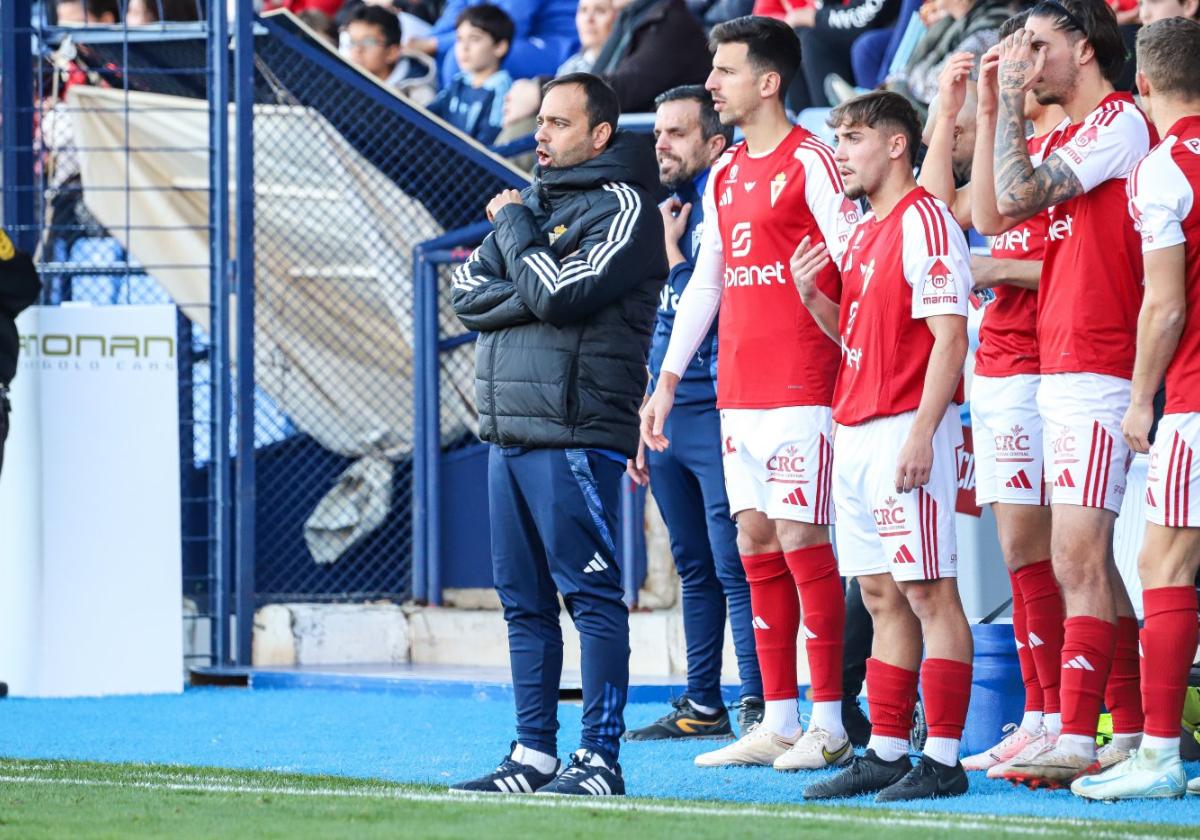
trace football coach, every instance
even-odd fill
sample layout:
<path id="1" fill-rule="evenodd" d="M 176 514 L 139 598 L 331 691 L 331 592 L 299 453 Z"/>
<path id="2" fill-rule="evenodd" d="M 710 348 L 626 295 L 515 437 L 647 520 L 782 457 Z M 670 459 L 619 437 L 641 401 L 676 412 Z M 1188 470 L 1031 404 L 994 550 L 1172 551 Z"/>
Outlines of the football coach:
<path id="1" fill-rule="evenodd" d="M 518 739 L 495 771 L 452 788 L 478 792 L 622 795 L 625 787 L 617 760 L 628 686 L 629 628 L 621 575 L 614 555 L 620 479 L 638 444 L 638 409 L 647 384 L 646 361 L 660 291 L 668 272 L 661 215 L 651 196 L 658 185 L 656 163 L 650 146 L 616 130 L 620 107 L 614 91 L 599 77 L 581 73 L 564 75 L 546 84 L 537 121 L 535 182 L 525 190 L 500 192 L 486 207 L 495 229 L 454 274 L 453 305 L 464 326 L 477 331 L 475 388 L 481 438 L 489 443 L 489 500 L 494 580 L 507 621 Z M 557 757 L 557 707 L 563 648 L 559 619 L 559 592 L 580 635 L 583 690 L 582 738 L 565 769 Z"/>

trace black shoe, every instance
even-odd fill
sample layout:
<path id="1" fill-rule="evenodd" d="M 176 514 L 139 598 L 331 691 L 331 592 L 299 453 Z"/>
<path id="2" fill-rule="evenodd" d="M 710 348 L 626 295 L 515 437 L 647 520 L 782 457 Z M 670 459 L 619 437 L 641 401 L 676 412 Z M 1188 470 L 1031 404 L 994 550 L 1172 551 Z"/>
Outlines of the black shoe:
<path id="1" fill-rule="evenodd" d="M 517 744 L 513 742 L 509 755 L 505 757 L 495 771 L 480 778 L 451 785 L 449 789 L 453 792 L 482 793 L 507 793 L 527 794 L 534 793 L 555 780 L 561 767 L 561 762 L 557 763 L 553 773 L 542 773 L 532 766 L 520 763 L 510 757 Z"/>
<path id="2" fill-rule="evenodd" d="M 711 715 L 696 710 L 685 696 L 672 701 L 674 710 L 648 726 L 635 730 L 627 731 L 622 738 L 626 741 L 642 741 L 672 739 L 686 740 L 709 739 L 725 739 L 733 736 L 727 711 L 722 708 L 718 713 Z"/>
<path id="3" fill-rule="evenodd" d="M 913 767 L 908 756 L 902 756 L 894 761 L 888 762 L 879 758 L 873 750 L 868 749 L 864 755 L 854 757 L 844 770 L 832 777 L 809 785 L 803 792 L 804 800 L 817 800 L 850 797 L 868 793 L 875 793 L 890 787 L 905 777 Z"/>
<path id="4" fill-rule="evenodd" d="M 910 747 L 912 752 L 920 753 L 924 748 L 928 733 L 927 724 L 922 700 L 918 698 L 914 707 L 912 726 L 910 730 Z"/>
<path id="5" fill-rule="evenodd" d="M 581 749 L 572 754 L 570 765 L 551 782 L 540 789 L 538 794 L 559 795 L 622 796 L 626 793 L 619 763 L 610 769 L 601 757 L 590 750 Z"/>
<path id="6" fill-rule="evenodd" d="M 842 722 L 851 743 L 854 747 L 865 747 L 870 739 L 871 731 L 871 723 L 859 704 L 857 697 L 844 697 L 842 703 Z"/>
<path id="7" fill-rule="evenodd" d="M 968 789 L 968 779 L 960 762 L 951 767 L 922 755 L 918 762 L 904 778 L 882 791 L 876 797 L 875 802 L 892 802 L 949 797 L 965 794 Z"/>
<path id="8" fill-rule="evenodd" d="M 739 703 L 738 718 L 738 730 L 740 736 L 745 736 L 752 727 L 762 722 L 765 712 L 765 704 L 762 698 L 751 696 L 741 698 Z"/>

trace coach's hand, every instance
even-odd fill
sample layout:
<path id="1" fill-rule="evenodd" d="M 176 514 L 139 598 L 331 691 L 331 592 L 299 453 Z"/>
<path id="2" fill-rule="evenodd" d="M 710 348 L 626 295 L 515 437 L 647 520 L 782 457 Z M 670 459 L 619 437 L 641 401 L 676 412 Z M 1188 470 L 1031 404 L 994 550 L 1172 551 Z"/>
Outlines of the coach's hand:
<path id="1" fill-rule="evenodd" d="M 1141 405 L 1132 402 L 1126 412 L 1122 421 L 1121 428 L 1124 438 L 1128 445 L 1134 452 L 1147 453 L 1150 447 L 1149 440 L 1149 433 L 1153 423 L 1154 415 L 1153 403 Z"/>
<path id="2" fill-rule="evenodd" d="M 805 236 L 800 242 L 790 259 L 790 268 L 794 282 L 801 299 L 806 305 L 811 302 L 818 291 L 816 280 L 821 270 L 831 262 L 825 242 L 812 244 L 811 237 Z"/>
<path id="3" fill-rule="evenodd" d="M 895 478 L 895 487 L 897 492 L 906 493 L 929 482 L 933 461 L 933 449 L 931 440 L 922 436 L 910 434 L 899 453 Z"/>
<path id="4" fill-rule="evenodd" d="M 645 456 L 645 442 L 639 439 L 639 443 L 636 458 L 627 460 L 627 468 L 626 473 L 629 478 L 636 484 L 643 487 L 648 487 L 650 480 L 650 473 Z"/>
<path id="5" fill-rule="evenodd" d="M 641 420 L 641 438 L 647 448 L 657 452 L 665 451 L 669 445 L 669 441 L 663 433 L 666 420 L 673 407 L 676 388 L 679 378 L 676 374 L 663 371 L 659 378 L 658 385 L 648 401 L 643 406 L 640 412 Z"/>
<path id="6" fill-rule="evenodd" d="M 486 208 L 487 218 L 489 222 L 494 222 L 496 215 L 506 206 L 510 204 L 515 204 L 519 205 L 523 204 L 519 191 L 512 189 L 502 191 L 491 199 Z"/>

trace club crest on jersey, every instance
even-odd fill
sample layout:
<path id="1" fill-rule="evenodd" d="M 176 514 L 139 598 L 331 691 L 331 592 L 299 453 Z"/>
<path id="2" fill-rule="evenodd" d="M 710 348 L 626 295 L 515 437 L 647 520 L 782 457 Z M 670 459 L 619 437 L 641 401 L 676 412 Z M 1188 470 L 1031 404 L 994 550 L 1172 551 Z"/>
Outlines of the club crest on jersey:
<path id="1" fill-rule="evenodd" d="M 770 182 L 770 206 L 774 207 L 779 197 L 787 184 L 786 174 L 783 172 L 778 172 Z"/>
<path id="2" fill-rule="evenodd" d="M 567 231 L 567 226 L 559 224 L 548 235 L 549 244 L 552 245 Z"/>
<path id="3" fill-rule="evenodd" d="M 922 292 L 922 302 L 926 305 L 932 305 L 958 302 L 958 288 L 955 278 L 943 259 L 935 258 L 924 281 Z"/>
<path id="4" fill-rule="evenodd" d="M 888 497 L 880 507 L 873 508 L 872 513 L 879 536 L 883 537 L 892 536 L 902 536 L 910 534 L 911 530 L 907 524 L 905 511 L 902 505 L 893 497 Z"/>
<path id="5" fill-rule="evenodd" d="M 806 484 L 805 473 L 805 458 L 796 443 L 784 443 L 766 462 L 768 473 L 767 483 L 782 483 L 792 485 Z"/>
<path id="6" fill-rule="evenodd" d="M 691 252 L 694 259 L 698 252 L 703 234 L 704 222 L 700 221 L 694 228 L 691 235 Z"/>

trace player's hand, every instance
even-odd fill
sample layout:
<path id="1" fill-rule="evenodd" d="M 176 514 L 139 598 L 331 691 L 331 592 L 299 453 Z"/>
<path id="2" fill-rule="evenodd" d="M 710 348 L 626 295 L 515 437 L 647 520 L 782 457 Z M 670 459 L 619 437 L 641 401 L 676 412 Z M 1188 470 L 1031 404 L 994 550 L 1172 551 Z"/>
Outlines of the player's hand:
<path id="1" fill-rule="evenodd" d="M 669 243 L 678 243 L 686 231 L 689 217 L 692 207 L 691 203 L 682 204 L 677 198 L 671 197 L 658 206 L 663 222 L 665 239 Z"/>
<path id="2" fill-rule="evenodd" d="M 639 443 L 636 458 L 627 460 L 627 465 L 626 474 L 637 486 L 648 487 L 650 479 L 650 473 L 645 454 L 645 442 L 639 439 Z"/>
<path id="3" fill-rule="evenodd" d="M 1150 447 L 1149 440 L 1149 434 L 1154 418 L 1153 404 L 1139 405 L 1135 403 L 1129 406 L 1122 421 L 1121 428 L 1125 440 L 1132 451 L 1139 453 L 1147 453 Z"/>
<path id="4" fill-rule="evenodd" d="M 1041 76 L 1045 65 L 1045 50 L 1035 50 L 1032 44 L 1032 33 L 1023 29 L 1012 34 L 1001 43 L 998 77 L 999 90 L 1004 93 L 1026 93 Z"/>
<path id="5" fill-rule="evenodd" d="M 1003 283 L 1003 279 L 999 276 L 998 267 L 999 263 L 993 258 L 980 255 L 971 254 L 971 274 L 973 282 L 973 292 L 992 288 Z"/>
<path id="6" fill-rule="evenodd" d="M 502 191 L 492 198 L 486 208 L 487 218 L 489 222 L 494 222 L 496 215 L 505 207 L 511 204 L 515 204 L 519 205 L 523 204 L 519 191 L 512 189 Z"/>
<path id="7" fill-rule="evenodd" d="M 794 282 L 801 299 L 806 305 L 813 300 L 818 292 L 816 281 L 819 273 L 831 262 L 825 242 L 812 243 L 811 237 L 805 236 L 800 242 L 790 259 L 790 268 Z"/>
<path id="8" fill-rule="evenodd" d="M 938 78 L 938 118 L 954 122 L 965 102 L 967 86 L 970 81 L 970 76 L 974 68 L 975 56 L 968 52 L 957 52 L 947 58 Z"/>
<path id="9" fill-rule="evenodd" d="M 641 438 L 647 448 L 657 452 L 665 451 L 670 441 L 663 435 L 666 420 L 673 407 L 675 395 L 675 383 L 679 379 L 667 373 L 660 375 L 658 386 L 640 411 L 641 423 Z M 674 382 L 667 383 L 669 379 L 674 379 Z"/>
<path id="10" fill-rule="evenodd" d="M 1000 45 L 997 44 L 986 51 L 981 59 L 977 84 L 977 115 L 984 115 L 991 116 L 996 114 L 998 106 L 998 72 L 1000 57 Z"/>
<path id="11" fill-rule="evenodd" d="M 931 473 L 933 461 L 933 453 L 932 440 L 910 434 L 899 453 L 895 478 L 895 488 L 898 493 L 907 493 L 928 483 Z"/>

